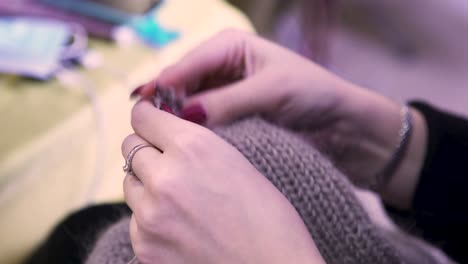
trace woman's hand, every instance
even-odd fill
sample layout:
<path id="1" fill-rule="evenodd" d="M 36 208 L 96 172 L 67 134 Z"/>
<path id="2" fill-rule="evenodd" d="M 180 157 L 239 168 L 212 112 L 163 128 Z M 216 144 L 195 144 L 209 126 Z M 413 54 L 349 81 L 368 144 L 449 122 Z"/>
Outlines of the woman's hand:
<path id="1" fill-rule="evenodd" d="M 180 96 L 187 96 L 184 105 L 183 117 L 193 121 L 209 126 L 230 122 L 240 117 L 254 113 L 260 113 L 275 120 L 290 125 L 309 126 L 319 126 L 341 117 L 340 109 L 343 103 L 346 82 L 304 58 L 287 50 L 249 33 L 232 30 L 225 30 L 189 53 L 177 63 L 163 71 L 155 81 L 143 87 L 139 94 L 144 97 L 153 93 L 156 85 L 162 88 L 174 88 Z M 193 116 L 202 110 L 205 118 Z"/>
<path id="2" fill-rule="evenodd" d="M 179 95 L 186 96 L 182 117 L 188 120 L 209 126 L 225 123 L 246 115 L 259 113 L 279 123 L 302 129 L 325 154 L 329 155 L 336 165 L 346 173 L 354 183 L 363 186 L 374 181 L 375 175 L 383 170 L 390 159 L 399 140 L 398 133 L 401 127 L 400 105 L 384 97 L 352 84 L 340 78 L 302 57 L 252 34 L 232 30 L 228 30 L 217 35 L 189 53 L 178 62 L 165 70 L 152 82 L 142 87 L 138 92 L 143 97 L 147 97 L 154 93 L 155 87 L 176 89 Z M 407 154 L 395 176 L 395 180 L 382 194 L 390 203 L 402 208 L 409 207 L 423 160 L 425 151 L 425 127 L 423 117 L 413 109 L 414 131 Z"/>
<path id="3" fill-rule="evenodd" d="M 132 114 L 132 125 L 136 134 L 131 135 L 125 139 L 121 150 L 125 158 L 133 147 L 142 143 L 148 143 L 158 148 L 142 148 L 135 155 L 131 166 L 136 176 L 126 175 L 124 183 L 125 198 L 133 213 L 130 229 L 132 245 L 139 260 L 143 263 L 175 264 L 180 263 L 304 263 L 324 263 L 305 226 L 295 210 L 276 188 L 263 176 L 234 148 L 206 128 L 181 119 L 155 108 L 147 101 L 140 101 L 134 108 Z"/>

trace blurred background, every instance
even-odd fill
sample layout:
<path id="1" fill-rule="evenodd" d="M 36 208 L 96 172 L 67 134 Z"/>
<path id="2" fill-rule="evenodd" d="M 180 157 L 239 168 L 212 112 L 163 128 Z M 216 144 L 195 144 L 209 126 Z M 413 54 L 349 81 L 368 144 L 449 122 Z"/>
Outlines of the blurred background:
<path id="1" fill-rule="evenodd" d="M 0 143 L 0 263 L 19 263 L 47 234 L 56 223 L 70 212 L 90 204 L 122 200 L 123 159 L 120 155 L 120 142 L 130 132 L 129 115 L 132 104 L 128 97 L 132 89 L 156 76 L 161 69 L 177 60 L 186 52 L 220 30 L 231 27 L 256 32 L 309 58 L 347 79 L 399 101 L 423 99 L 441 108 L 468 116 L 468 2 L 464 0 L 346 0 L 299 0 L 291 1 L 269 0 L 199 0 L 195 1 L 173 0 L 18 0 L 0 2 L 0 121 L 2 125 Z"/>
<path id="2" fill-rule="evenodd" d="M 249 16 L 259 33 L 284 45 L 310 57 L 317 59 L 331 70 L 352 81 L 399 100 L 418 98 L 423 98 L 444 108 L 468 115 L 468 2 L 461 0 L 416 0 L 412 1 L 396 0 L 321 0 L 287 1 L 263 0 L 251 1 L 231 0 Z M 317 51 L 322 54 L 315 55 L 304 49 L 304 45 L 313 47 L 320 43 Z"/>

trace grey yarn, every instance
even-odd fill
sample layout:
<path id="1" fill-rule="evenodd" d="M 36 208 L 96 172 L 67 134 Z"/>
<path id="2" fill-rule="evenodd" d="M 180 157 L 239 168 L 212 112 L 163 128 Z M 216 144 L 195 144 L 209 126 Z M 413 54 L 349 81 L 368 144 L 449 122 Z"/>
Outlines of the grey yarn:
<path id="1" fill-rule="evenodd" d="M 219 135 L 234 146 L 264 175 L 280 190 L 296 209 L 306 225 L 322 255 L 328 263 L 402 263 L 401 259 L 396 251 L 382 236 L 374 226 L 355 196 L 346 177 L 342 174 L 316 150 L 299 137 L 287 131 L 256 118 L 256 119 L 245 120 L 225 128 L 216 130 Z"/>
<path id="2" fill-rule="evenodd" d="M 125 217 L 116 223 L 109 227 L 101 236 L 96 243 L 91 253 L 88 257 L 87 264 L 125 264 L 129 263 L 134 256 L 133 250 L 131 244 L 129 235 L 129 231 L 130 217 Z"/>
<path id="3" fill-rule="evenodd" d="M 437 263 L 424 252 L 418 252 L 421 258 L 411 255 L 411 250 L 403 250 L 398 240 L 376 227 L 372 222 L 354 194 L 349 181 L 336 168 L 308 143 L 294 133 L 269 123 L 259 118 L 249 118 L 225 127 L 215 129 L 216 133 L 238 149 L 254 166 L 276 186 L 298 211 L 326 262 L 331 263 Z M 128 217 L 109 229 L 97 243 L 87 262 L 88 264 L 101 263 L 127 263 L 132 256 L 128 232 Z M 420 248 L 409 240 L 404 245 L 411 245 Z"/>

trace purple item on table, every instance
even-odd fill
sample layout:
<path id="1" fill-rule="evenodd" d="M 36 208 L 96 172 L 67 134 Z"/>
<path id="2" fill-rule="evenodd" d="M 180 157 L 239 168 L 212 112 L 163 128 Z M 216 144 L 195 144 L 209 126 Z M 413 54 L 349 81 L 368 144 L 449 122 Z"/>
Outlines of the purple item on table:
<path id="1" fill-rule="evenodd" d="M 22 16 L 45 17 L 59 20 L 71 23 L 77 23 L 82 25 L 87 30 L 90 35 L 106 39 L 112 39 L 112 32 L 115 25 L 90 18 L 86 16 L 70 12 L 55 8 L 42 4 L 35 0 L 16 0 L 14 1 L 0 1 L 0 16 Z"/>

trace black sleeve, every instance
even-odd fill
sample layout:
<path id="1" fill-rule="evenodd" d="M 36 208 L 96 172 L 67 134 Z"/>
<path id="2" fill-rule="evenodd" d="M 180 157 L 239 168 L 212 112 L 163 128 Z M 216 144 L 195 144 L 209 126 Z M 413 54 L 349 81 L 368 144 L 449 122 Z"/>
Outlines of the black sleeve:
<path id="1" fill-rule="evenodd" d="M 468 263 L 468 120 L 452 114 L 445 113 L 421 102 L 414 102 L 409 104 L 422 113 L 427 123 L 428 131 L 427 153 L 413 202 L 413 211 L 417 226 L 422 230 L 424 238 L 440 246 L 449 256 L 462 263 Z"/>

